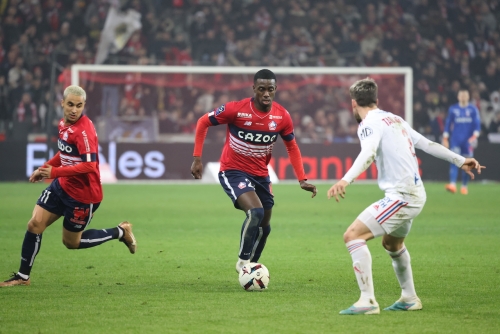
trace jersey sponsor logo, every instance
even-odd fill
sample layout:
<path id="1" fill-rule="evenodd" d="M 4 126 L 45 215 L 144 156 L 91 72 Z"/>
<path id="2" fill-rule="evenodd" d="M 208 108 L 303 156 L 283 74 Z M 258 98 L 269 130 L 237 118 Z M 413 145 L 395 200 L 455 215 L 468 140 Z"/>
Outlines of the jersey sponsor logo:
<path id="1" fill-rule="evenodd" d="M 66 145 L 63 141 L 59 139 L 58 142 L 58 148 L 59 150 L 67 153 L 71 153 L 73 151 L 73 147 L 70 145 Z"/>
<path id="2" fill-rule="evenodd" d="M 268 123 L 269 129 L 272 130 L 276 130 L 277 127 L 277 123 L 274 121 L 272 121 Z"/>
<path id="3" fill-rule="evenodd" d="M 269 115 L 269 119 L 282 119 L 282 116 L 280 115 Z"/>
<path id="4" fill-rule="evenodd" d="M 360 136 L 362 140 L 363 140 L 373 134 L 373 130 L 369 127 L 365 127 L 360 130 Z"/>
<path id="5" fill-rule="evenodd" d="M 455 120 L 456 123 L 472 123 L 472 118 L 470 117 L 456 117 Z"/>
<path id="6" fill-rule="evenodd" d="M 237 118 L 252 118 L 252 114 L 239 112 L 237 115 Z"/>
<path id="7" fill-rule="evenodd" d="M 241 182 L 238 184 L 238 188 L 243 189 L 247 186 L 245 182 Z"/>
<path id="8" fill-rule="evenodd" d="M 252 125 L 252 121 L 246 121 L 244 124 L 244 126 L 251 126 Z"/>
<path id="9" fill-rule="evenodd" d="M 223 112 L 225 111 L 225 106 L 224 104 L 220 106 L 215 112 L 215 116 L 217 116 Z"/>
<path id="10" fill-rule="evenodd" d="M 246 142 L 259 143 L 267 143 L 274 142 L 276 139 L 276 135 L 272 135 L 259 133 L 254 133 L 242 131 L 241 130 L 237 132 L 238 137 L 245 140 Z"/>

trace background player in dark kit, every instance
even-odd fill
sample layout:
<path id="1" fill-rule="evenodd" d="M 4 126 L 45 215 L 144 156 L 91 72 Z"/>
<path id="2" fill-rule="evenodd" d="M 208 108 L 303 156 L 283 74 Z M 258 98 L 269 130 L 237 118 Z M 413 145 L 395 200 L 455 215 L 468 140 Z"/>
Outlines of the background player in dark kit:
<path id="1" fill-rule="evenodd" d="M 221 124 L 227 124 L 226 140 L 223 149 L 220 161 L 219 181 L 228 195 L 233 201 L 235 208 L 243 210 L 246 214 L 246 218 L 242 226 L 238 260 L 235 267 L 237 272 L 248 262 L 258 262 L 271 230 L 270 221 L 274 203 L 270 180 L 267 166 L 270 162 L 273 147 L 279 135 L 283 139 L 295 173 L 302 189 L 312 192 L 312 197 L 316 196 L 316 187 L 306 182 L 305 174 L 300 151 L 295 140 L 292 120 L 285 108 L 273 101 L 277 89 L 275 73 L 264 68 L 255 74 L 253 88 L 254 94 L 253 98 L 247 98 L 240 101 L 229 102 L 202 116 L 198 121 L 196 131 L 194 153 L 194 160 L 191 167 L 191 173 L 195 179 L 201 179 L 203 170 L 203 165 L 201 160 L 203 144 L 209 127 Z"/>

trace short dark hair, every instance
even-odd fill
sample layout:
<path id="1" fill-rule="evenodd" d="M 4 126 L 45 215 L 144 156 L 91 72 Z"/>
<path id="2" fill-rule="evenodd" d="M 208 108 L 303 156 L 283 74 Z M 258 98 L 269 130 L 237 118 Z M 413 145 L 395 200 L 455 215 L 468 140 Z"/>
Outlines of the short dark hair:
<path id="1" fill-rule="evenodd" d="M 378 87 L 374 80 L 370 78 L 366 78 L 361 80 L 356 81 L 349 89 L 350 97 L 355 100 L 357 104 L 361 107 L 366 107 L 376 105 L 378 96 Z"/>
<path id="2" fill-rule="evenodd" d="M 255 84 L 258 79 L 274 79 L 276 83 L 276 80 L 277 82 L 275 74 L 271 71 L 267 69 L 262 69 L 255 73 L 254 78 L 254 82 Z"/>

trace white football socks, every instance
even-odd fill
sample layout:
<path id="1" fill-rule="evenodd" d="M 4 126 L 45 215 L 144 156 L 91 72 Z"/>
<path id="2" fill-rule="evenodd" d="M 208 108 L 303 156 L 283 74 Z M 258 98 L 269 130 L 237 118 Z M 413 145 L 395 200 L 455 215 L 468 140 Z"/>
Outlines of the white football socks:
<path id="1" fill-rule="evenodd" d="M 416 297 L 416 292 L 415 290 L 412 272 L 410 255 L 405 246 L 403 244 L 403 248 L 395 252 L 385 251 L 391 256 L 392 260 L 392 264 L 399 283 L 402 290 L 402 297 L 406 299 L 412 299 Z"/>
<path id="2" fill-rule="evenodd" d="M 361 296 L 359 302 L 375 305 L 377 304 L 375 300 L 372 273 L 372 260 L 370 252 L 366 244 L 366 241 L 362 239 L 357 239 L 346 243 L 346 246 L 351 255 L 353 262 L 353 267 L 358 284 L 361 291 Z"/>

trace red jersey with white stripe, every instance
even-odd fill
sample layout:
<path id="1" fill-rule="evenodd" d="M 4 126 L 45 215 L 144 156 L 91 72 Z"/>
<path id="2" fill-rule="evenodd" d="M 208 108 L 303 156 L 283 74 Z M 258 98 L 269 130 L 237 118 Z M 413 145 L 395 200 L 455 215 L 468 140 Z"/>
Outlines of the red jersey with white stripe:
<path id="1" fill-rule="evenodd" d="M 66 126 L 63 119 L 59 122 L 58 131 L 59 129 L 58 147 L 60 154 L 61 166 L 74 166 L 84 162 L 98 162 L 98 137 L 94 126 L 91 120 L 83 114 L 78 121 L 73 124 Z M 61 186 L 68 195 L 80 202 L 88 204 L 101 202 L 103 197 L 102 189 L 99 171 L 97 167 L 95 172 L 65 177 L 59 177 L 58 179 Z"/>
<path id="2" fill-rule="evenodd" d="M 264 177 L 268 175 L 268 170 L 267 166 L 271 158 L 272 151 L 274 144 L 280 135 L 284 141 L 290 141 L 294 139 L 294 132 L 292 119 L 286 109 L 274 101 L 270 112 L 263 112 L 255 108 L 253 98 L 247 98 L 240 101 L 230 102 L 223 105 L 209 113 L 208 117 L 212 125 L 227 124 L 227 130 L 226 139 L 220 161 L 220 170 L 240 170 L 252 175 Z"/>

